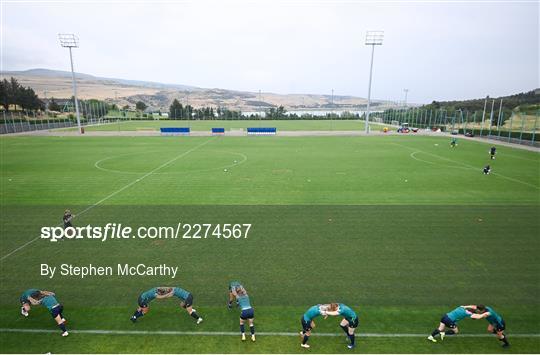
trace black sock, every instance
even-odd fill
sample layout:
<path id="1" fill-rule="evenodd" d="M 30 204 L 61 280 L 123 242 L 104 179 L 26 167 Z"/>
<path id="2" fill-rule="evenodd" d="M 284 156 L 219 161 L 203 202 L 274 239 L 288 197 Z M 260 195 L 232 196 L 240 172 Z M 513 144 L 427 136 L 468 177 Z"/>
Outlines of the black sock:
<path id="1" fill-rule="evenodd" d="M 349 335 L 348 332 L 348 327 L 346 326 L 341 326 L 340 324 L 340 326 L 347 335 Z"/>
<path id="2" fill-rule="evenodd" d="M 302 344 L 306 344 L 308 342 L 309 338 L 309 337 L 308 335 L 304 335 L 304 337 L 302 343 Z"/>
<path id="3" fill-rule="evenodd" d="M 138 310 L 133 314 L 133 317 L 137 318 L 136 319 L 143 316 L 144 315 L 142 311 Z"/>
<path id="4" fill-rule="evenodd" d="M 240 326 L 240 330 L 243 335 L 245 332 L 245 328 L 244 324 L 241 324 Z"/>
<path id="5" fill-rule="evenodd" d="M 434 338 L 436 336 L 440 333 L 439 329 L 435 329 L 431 334 Z"/>
<path id="6" fill-rule="evenodd" d="M 250 325 L 250 331 L 251 335 L 254 335 L 255 333 L 255 328 L 253 324 L 251 327 Z"/>
<path id="7" fill-rule="evenodd" d="M 63 323 L 59 324 L 58 325 L 62 331 L 62 332 L 66 332 L 66 328 L 64 323 L 62 322 Z"/>
<path id="8" fill-rule="evenodd" d="M 350 338 L 351 345 L 355 345 L 355 336 L 356 335 L 353 334 L 349 335 L 349 340 Z"/>
<path id="9" fill-rule="evenodd" d="M 198 314 L 194 311 L 192 311 L 191 315 L 190 313 L 191 317 L 193 317 L 194 319 L 198 319 L 200 318 Z"/>
<path id="10" fill-rule="evenodd" d="M 509 345 L 509 343 L 506 336 L 503 334 L 503 338 L 499 339 L 501 341 L 506 345 Z"/>
<path id="11" fill-rule="evenodd" d="M 455 335 L 456 334 L 455 331 L 450 329 L 450 331 L 449 329 L 446 333 L 446 335 Z"/>

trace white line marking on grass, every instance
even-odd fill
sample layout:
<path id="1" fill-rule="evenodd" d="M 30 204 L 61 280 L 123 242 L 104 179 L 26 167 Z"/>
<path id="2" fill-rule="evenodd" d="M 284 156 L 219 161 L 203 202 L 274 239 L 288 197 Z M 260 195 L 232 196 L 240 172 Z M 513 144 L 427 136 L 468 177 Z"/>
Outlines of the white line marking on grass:
<path id="1" fill-rule="evenodd" d="M 111 198 L 116 195 L 132 186 L 141 181 L 147 177 L 153 174 L 157 171 L 169 165 L 179 159 L 183 157 L 212 141 L 216 137 L 213 137 L 200 144 L 171 159 L 154 169 L 124 186 L 118 190 L 110 194 L 82 211 L 77 213 L 76 216 L 83 214 Z M 39 239 L 39 236 L 18 247 L 9 253 L 1 257 L 0 260 L 1 261 L 7 258 L 23 248 Z"/>
<path id="2" fill-rule="evenodd" d="M 214 152 L 226 153 L 234 156 L 238 156 L 242 158 L 239 162 L 231 164 L 220 166 L 213 168 L 192 170 L 184 172 L 183 171 L 177 172 L 155 172 L 154 175 L 186 174 L 213 171 L 235 167 L 246 162 L 248 158 L 245 154 L 236 152 L 223 151 L 223 150 L 217 151 Z M 128 153 L 116 155 L 109 156 L 101 159 L 95 162 L 94 167 L 105 172 L 113 173 L 118 174 L 124 174 L 137 175 L 144 174 L 144 172 L 138 172 L 119 170 L 105 168 L 101 166 L 102 162 L 116 158 L 141 154 L 142 153 Z M 160 153 L 160 151 L 147 151 L 146 153 Z"/>
<path id="3" fill-rule="evenodd" d="M 410 157 L 414 159 L 415 160 L 433 165 L 435 165 L 453 168 L 468 170 L 469 170 L 473 169 L 469 167 L 464 167 L 455 165 L 451 165 L 441 164 L 419 158 L 415 155 L 418 153 L 424 153 L 421 151 L 415 151 L 410 154 Z"/>
<path id="4" fill-rule="evenodd" d="M 127 330 L 78 330 L 69 330 L 70 333 L 79 334 L 106 335 L 158 335 L 189 336 L 240 336 L 239 332 L 221 331 L 208 332 L 196 331 L 165 331 Z M 429 334 L 400 333 L 357 333 L 358 338 L 367 337 L 392 337 L 423 338 Z M 0 328 L 0 332 L 11 333 L 59 333 L 58 329 L 28 329 L 6 328 Z M 299 332 L 257 332 L 256 335 L 261 336 L 272 336 L 299 337 Z M 475 338 L 494 337 L 494 334 L 460 334 L 456 337 L 470 337 Z M 532 338 L 540 337 L 540 334 L 535 333 L 529 334 L 516 334 L 510 333 L 509 337 Z M 343 333 L 318 333 L 314 332 L 313 336 L 330 337 L 344 337 Z"/>
<path id="5" fill-rule="evenodd" d="M 477 170 L 480 171 L 481 169 L 465 163 L 440 156 L 439 155 L 420 150 L 419 149 L 410 147 L 396 143 L 389 143 L 391 144 L 403 147 L 408 149 L 415 150 L 416 150 L 416 153 L 419 152 L 436 157 L 437 158 L 448 161 L 454 163 L 463 165 L 471 169 Z M 490 174 L 495 175 L 508 180 L 511 181 L 523 184 L 534 188 L 540 190 L 540 187 L 521 180 L 506 176 L 499 173 L 493 172 Z"/>

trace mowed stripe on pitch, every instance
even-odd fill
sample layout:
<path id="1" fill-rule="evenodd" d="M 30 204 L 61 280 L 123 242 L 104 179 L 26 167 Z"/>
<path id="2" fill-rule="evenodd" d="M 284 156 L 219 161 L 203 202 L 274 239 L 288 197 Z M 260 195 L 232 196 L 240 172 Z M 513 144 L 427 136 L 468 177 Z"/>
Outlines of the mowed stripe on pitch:
<path id="1" fill-rule="evenodd" d="M 79 334 L 108 335 L 153 335 L 194 336 L 239 336 L 239 332 L 221 331 L 208 332 L 194 331 L 156 331 L 134 330 L 69 330 L 70 333 Z M 427 337 L 427 334 L 401 333 L 358 333 L 357 337 Z M 6 328 L 0 328 L 0 333 L 59 333 L 59 330 L 47 329 L 28 329 Z M 257 332 L 256 335 L 261 336 L 272 336 L 299 337 L 299 332 Z M 314 333 L 313 336 L 332 337 L 343 337 L 344 335 L 340 333 Z M 535 338 L 540 337 L 540 334 L 511 334 L 510 337 L 531 338 Z M 459 334 L 458 337 L 495 337 L 491 334 Z"/>
<path id="2" fill-rule="evenodd" d="M 161 169 L 186 156 L 190 153 L 205 145 L 214 139 L 215 137 L 209 139 L 184 152 L 169 160 L 138 178 L 125 185 L 121 188 L 115 191 L 83 210 L 75 214 L 75 216 L 83 214 L 115 196 L 116 195 L 136 184 L 144 179 L 149 176 L 150 176 Z M 35 238 L 30 240 L 8 253 L 0 257 L 0 261 L 5 259 L 39 239 L 39 236 Z"/>

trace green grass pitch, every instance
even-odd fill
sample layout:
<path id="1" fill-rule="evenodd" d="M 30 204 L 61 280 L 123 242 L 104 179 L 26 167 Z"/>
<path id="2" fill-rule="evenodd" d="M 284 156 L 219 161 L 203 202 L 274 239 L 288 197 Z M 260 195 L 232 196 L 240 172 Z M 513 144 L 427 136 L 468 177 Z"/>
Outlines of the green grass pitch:
<path id="1" fill-rule="evenodd" d="M 300 317 L 310 305 L 335 301 L 346 303 L 358 312 L 357 346 L 351 353 L 536 353 L 540 352 L 540 241 L 538 237 L 540 208 L 540 154 L 498 145 L 497 160 L 489 161 L 487 144 L 463 139 L 455 150 L 449 147 L 450 137 L 376 136 L 371 137 L 1 137 L 1 143 L 0 348 L 2 352 L 56 353 L 173 352 L 204 353 L 303 353 L 298 336 L 287 335 L 300 331 Z M 59 224 L 64 208 L 71 208 L 76 215 L 74 225 L 103 225 L 108 221 L 133 225 L 172 225 L 179 221 L 190 223 L 252 223 L 248 239 L 108 240 L 68 240 L 55 243 L 36 239 L 41 226 Z M 504 316 L 511 347 L 502 350 L 498 341 L 486 333 L 487 321 L 462 320 L 459 335 L 434 344 L 425 339 L 445 313 L 459 304 L 484 303 L 492 306 Z M 168 277 L 41 277 L 39 264 L 114 265 L 118 263 L 135 263 L 179 265 L 180 270 L 176 280 Z M 140 292 L 158 285 L 182 286 L 194 294 L 194 306 L 206 321 L 198 325 L 173 300 L 153 301 L 149 313 L 136 324 L 129 322 Z M 34 307 L 27 319 L 19 314 L 18 299 L 22 290 L 32 287 L 55 290 L 65 309 L 70 336 L 64 339 L 44 307 Z M 258 342 L 241 342 L 238 332 L 238 311 L 226 309 L 227 281 L 239 278 L 249 291 L 255 311 Z M 340 334 L 337 318 L 317 319 L 309 352 L 324 353 L 348 352 L 344 336 L 317 336 L 330 333 Z M 480 169 L 490 163 L 494 173 L 485 177 Z M 53 333 L 21 333 L 18 329 L 48 331 Z M 181 332 L 170 334 L 152 334 L 161 331 Z"/>

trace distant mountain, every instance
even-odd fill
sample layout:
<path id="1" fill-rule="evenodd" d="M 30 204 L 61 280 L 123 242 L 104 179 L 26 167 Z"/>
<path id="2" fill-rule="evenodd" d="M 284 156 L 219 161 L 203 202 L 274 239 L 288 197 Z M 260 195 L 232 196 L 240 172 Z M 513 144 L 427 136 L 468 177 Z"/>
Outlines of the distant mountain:
<path id="1" fill-rule="evenodd" d="M 128 105 L 133 107 L 137 101 L 143 101 L 152 109 L 167 111 L 171 103 L 175 98 L 183 104 L 189 104 L 195 107 L 209 106 L 220 107 L 247 112 L 264 110 L 269 107 L 283 106 L 289 111 L 361 111 L 365 109 L 367 101 L 363 98 L 350 96 L 306 94 L 291 94 L 287 95 L 263 92 L 259 99 L 259 93 L 222 89 L 210 89 L 178 84 L 170 84 L 147 81 L 100 77 L 82 73 L 76 73 L 78 96 L 83 99 L 88 99 L 92 98 L 104 100 L 122 106 Z M 41 98 L 68 98 L 72 96 L 71 72 L 65 71 L 37 68 L 21 71 L 5 71 L 1 73 L 3 77 L 14 77 L 24 86 L 32 87 Z M 373 100 L 373 107 L 378 109 L 389 108 L 395 106 L 389 101 Z"/>
<path id="2" fill-rule="evenodd" d="M 99 80 L 110 81 L 125 85 L 161 88 L 173 88 L 181 90 L 199 90 L 199 88 L 192 86 L 177 84 L 168 84 L 156 82 L 135 80 L 130 80 L 115 78 L 99 77 L 87 74 L 75 72 L 76 79 Z M 46 69 L 42 68 L 35 68 L 22 71 L 6 71 L 1 74 L 8 76 L 20 76 L 18 75 L 27 76 L 53 77 L 60 78 L 67 78 L 71 79 L 71 72 L 67 71 Z"/>

